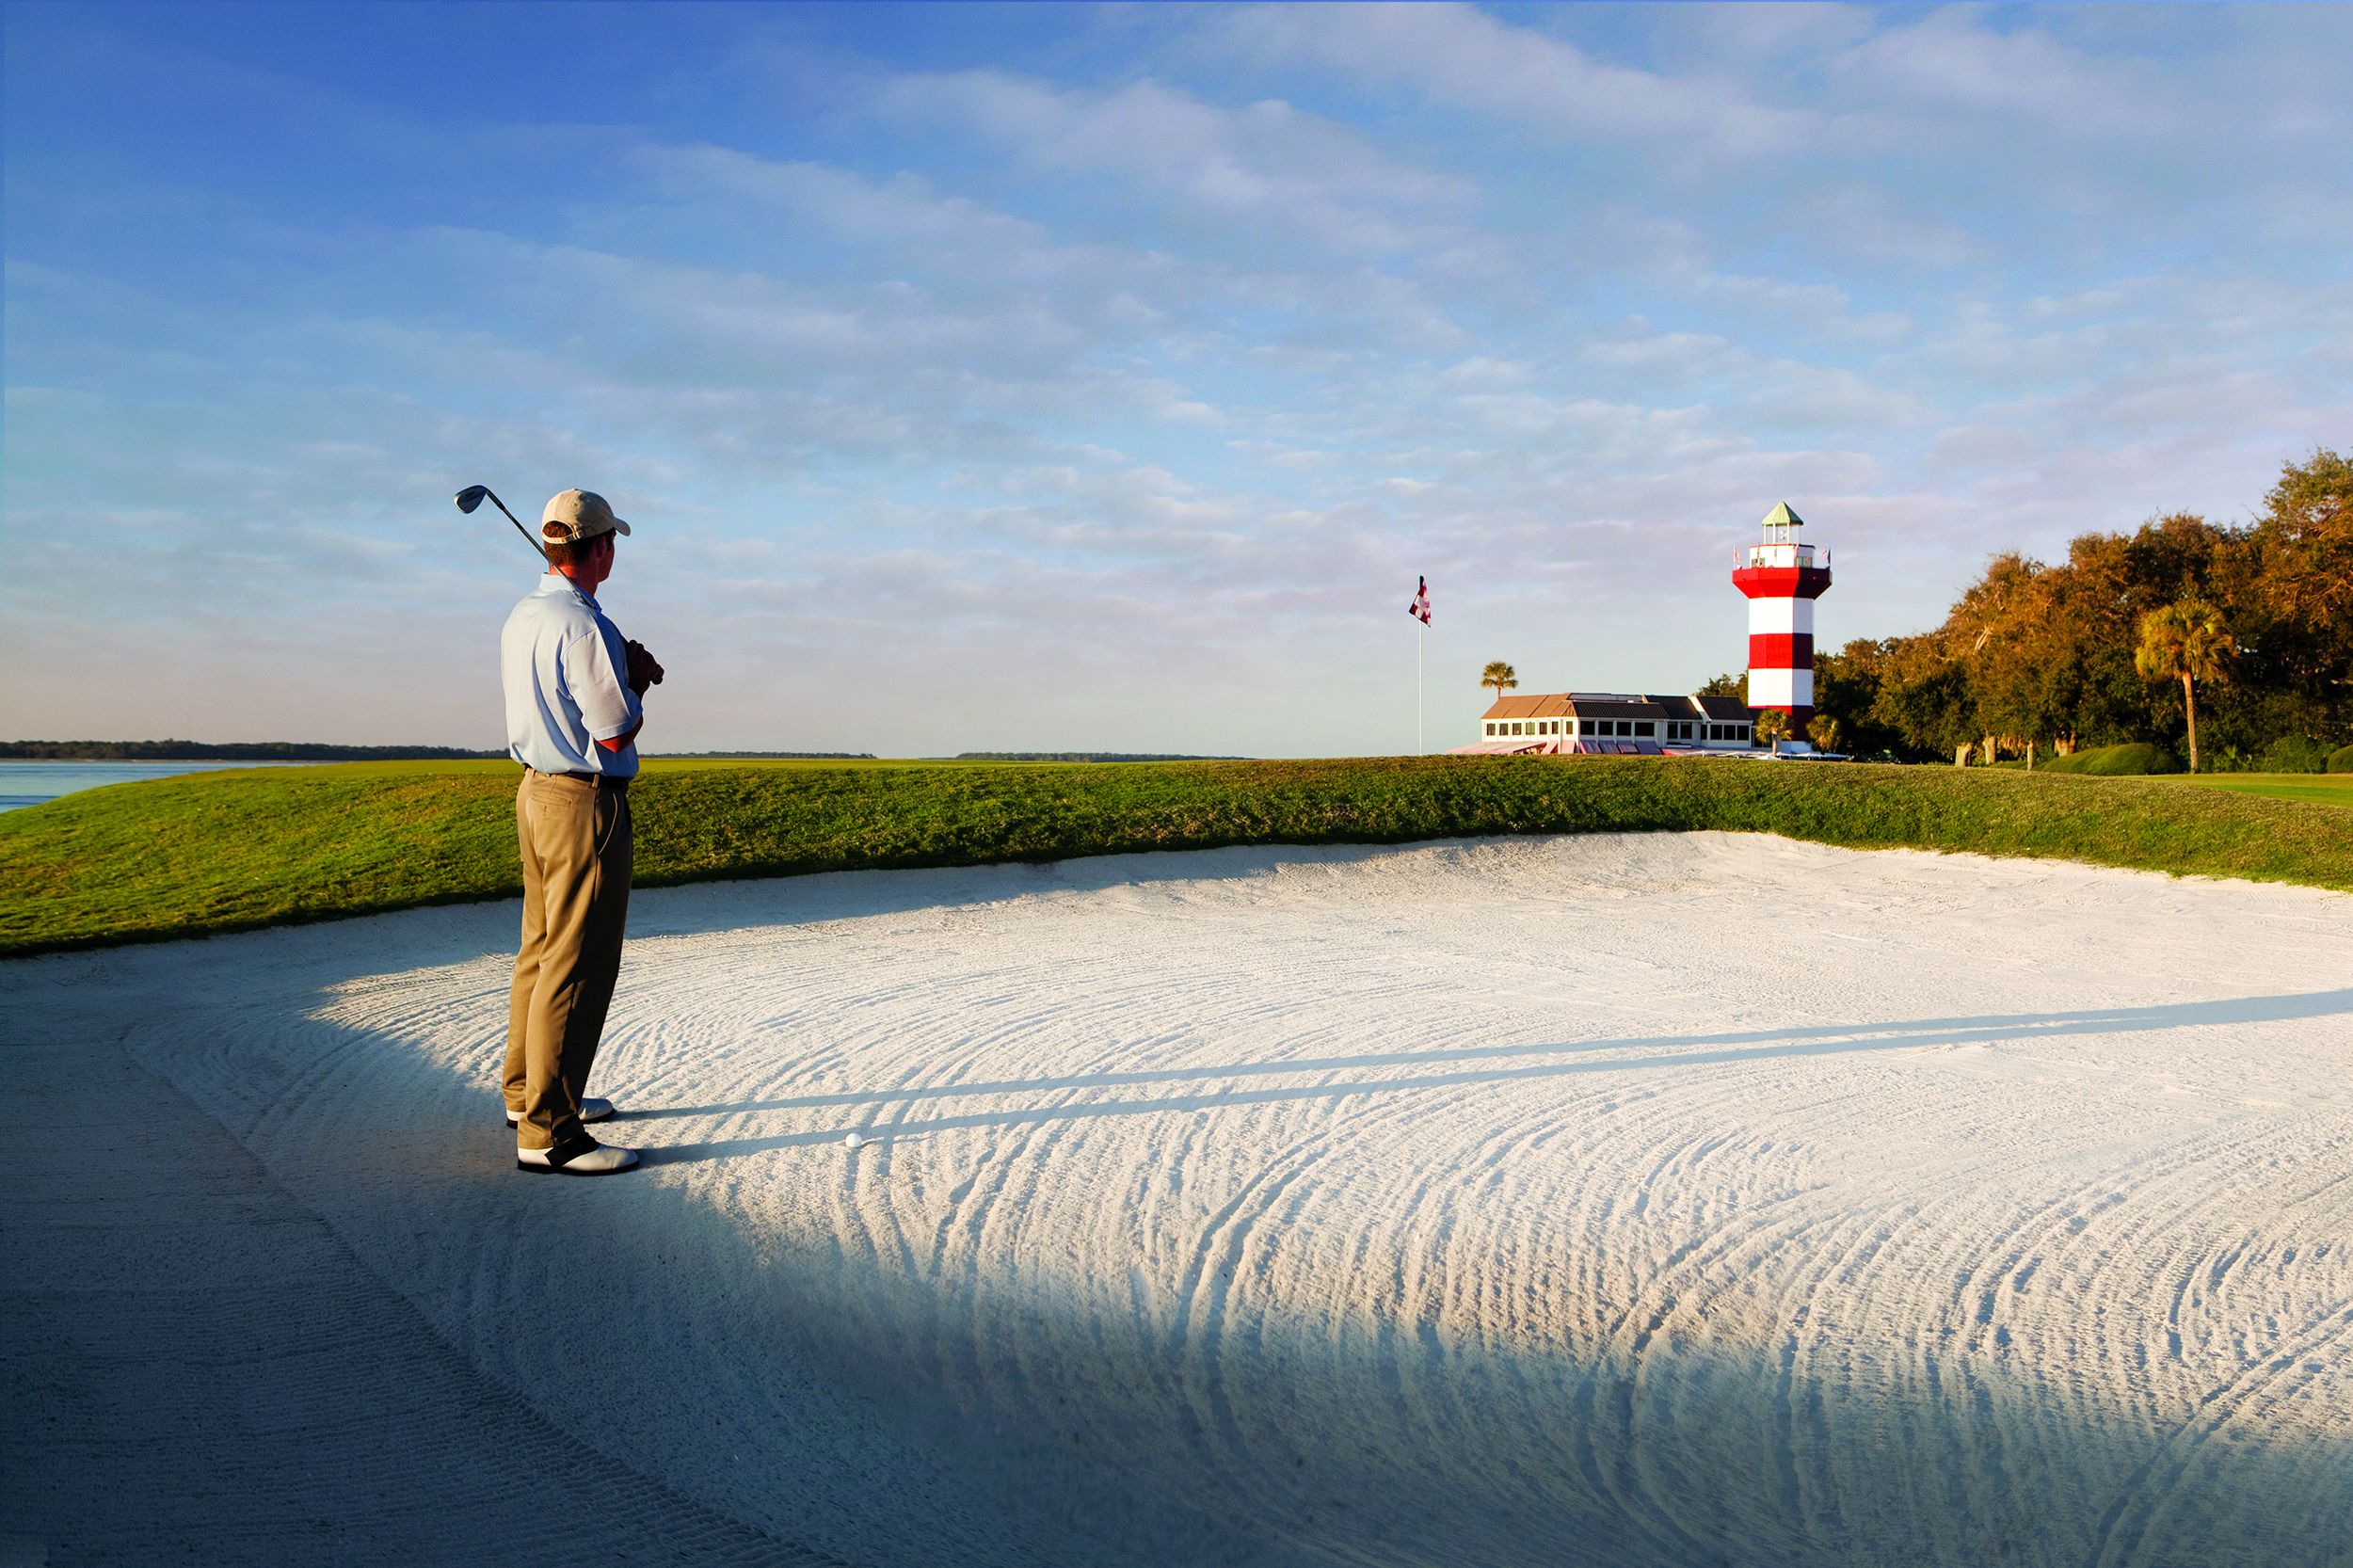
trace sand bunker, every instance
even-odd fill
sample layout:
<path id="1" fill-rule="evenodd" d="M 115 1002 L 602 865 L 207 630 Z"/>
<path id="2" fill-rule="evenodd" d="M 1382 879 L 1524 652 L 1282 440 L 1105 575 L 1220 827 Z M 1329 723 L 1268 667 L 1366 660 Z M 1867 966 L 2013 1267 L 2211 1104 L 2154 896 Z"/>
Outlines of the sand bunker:
<path id="1" fill-rule="evenodd" d="M 187 1095 L 515 1407 L 701 1516 L 856 1563 L 2294 1563 L 2353 1562 L 2353 900 L 2312 891 L 1700 834 L 1128 857 L 1039 869 L 851 875 L 642 893 L 598 1088 L 632 1112 L 611 1134 L 648 1150 L 648 1172 L 597 1183 L 514 1176 L 494 1097 L 513 908 L 445 910 L 14 967 L 14 1053 L 111 1044 Z M 355 1476 L 321 1476 L 300 1507 L 432 1510 Z"/>

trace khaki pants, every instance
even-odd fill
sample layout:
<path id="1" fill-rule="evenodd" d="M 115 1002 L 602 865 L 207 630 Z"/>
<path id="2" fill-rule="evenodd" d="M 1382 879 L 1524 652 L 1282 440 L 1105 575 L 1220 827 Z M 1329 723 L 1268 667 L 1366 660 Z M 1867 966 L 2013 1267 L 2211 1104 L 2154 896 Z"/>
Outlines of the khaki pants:
<path id="1" fill-rule="evenodd" d="M 632 836 L 626 787 L 526 770 L 517 798 L 517 821 L 524 884 L 521 940 L 510 991 L 509 1036 L 504 1079 L 504 1105 L 523 1118 L 516 1130 L 520 1147 L 549 1148 L 586 1136 L 577 1115 L 617 977 L 632 864 Z"/>

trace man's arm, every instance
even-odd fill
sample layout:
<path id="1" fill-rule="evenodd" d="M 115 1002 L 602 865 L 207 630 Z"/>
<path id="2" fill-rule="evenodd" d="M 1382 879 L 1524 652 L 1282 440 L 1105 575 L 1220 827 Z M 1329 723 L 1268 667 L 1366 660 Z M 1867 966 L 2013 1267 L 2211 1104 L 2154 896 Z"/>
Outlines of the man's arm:
<path id="1" fill-rule="evenodd" d="M 664 678 L 664 669 L 641 643 L 632 640 L 625 644 L 628 666 L 627 684 L 632 692 L 641 697 L 650 684 L 659 684 Z M 643 728 L 642 706 L 639 719 L 624 734 L 597 743 L 607 749 L 616 752 L 630 744 Z"/>
<path id="2" fill-rule="evenodd" d="M 613 657 L 617 635 L 609 644 L 602 627 L 576 639 L 565 648 L 565 681 L 592 740 L 605 750 L 616 753 L 630 745 L 642 729 L 644 719 L 642 701 Z M 617 664 L 626 666 L 626 655 Z"/>

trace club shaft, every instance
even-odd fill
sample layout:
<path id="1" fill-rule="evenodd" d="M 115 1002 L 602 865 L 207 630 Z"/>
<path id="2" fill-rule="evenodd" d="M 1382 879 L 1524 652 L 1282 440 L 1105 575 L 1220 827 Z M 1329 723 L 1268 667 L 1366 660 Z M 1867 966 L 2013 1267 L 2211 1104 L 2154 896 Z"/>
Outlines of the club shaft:
<path id="1" fill-rule="evenodd" d="M 536 541 L 533 540 L 530 534 L 506 507 L 495 492 L 486 489 L 485 494 L 513 524 L 519 534 L 543 562 L 546 558 L 544 548 Z"/>

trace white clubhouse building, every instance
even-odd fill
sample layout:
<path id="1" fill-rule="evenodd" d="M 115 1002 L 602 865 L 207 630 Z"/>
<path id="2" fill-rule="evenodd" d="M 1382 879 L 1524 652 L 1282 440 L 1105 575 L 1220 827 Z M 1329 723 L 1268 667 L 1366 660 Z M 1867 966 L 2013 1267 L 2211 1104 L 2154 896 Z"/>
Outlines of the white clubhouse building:
<path id="1" fill-rule="evenodd" d="M 1543 754 L 1613 754 L 1659 755 L 1671 752 L 1750 750 L 1753 743 L 1752 712 L 1737 696 L 1662 696 L 1573 692 L 1525 696 L 1502 695 L 1482 717 L 1481 741 L 1450 751 L 1461 755 Z"/>

